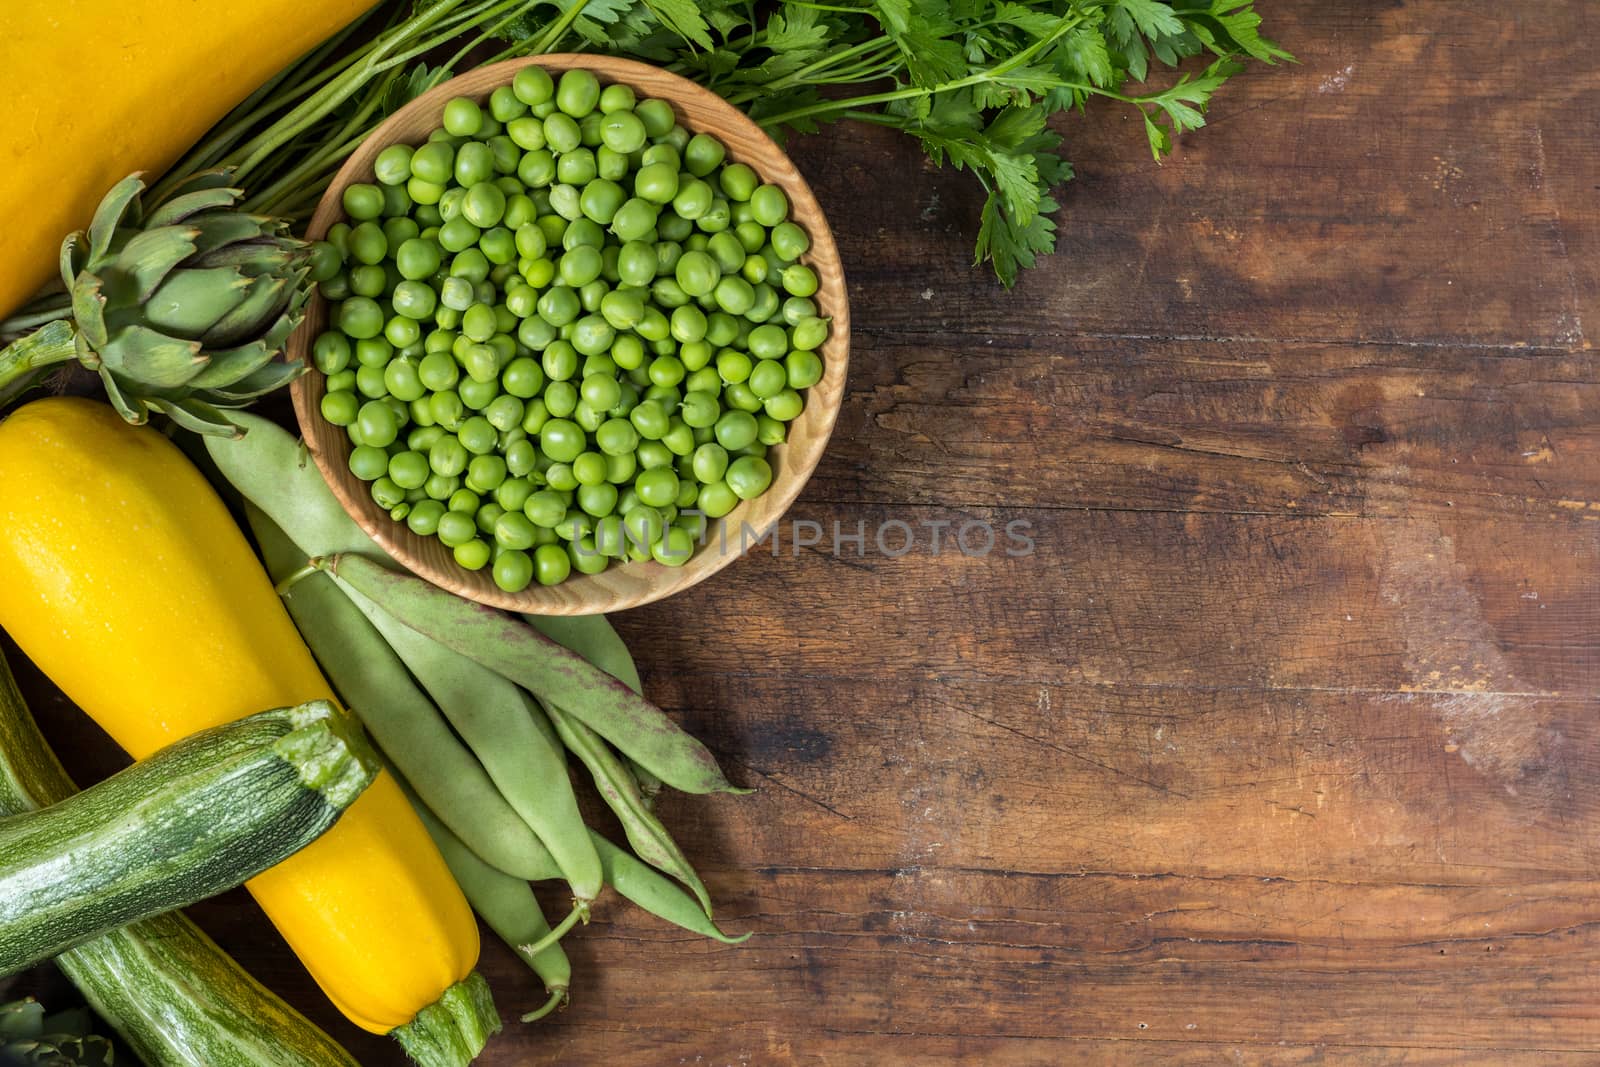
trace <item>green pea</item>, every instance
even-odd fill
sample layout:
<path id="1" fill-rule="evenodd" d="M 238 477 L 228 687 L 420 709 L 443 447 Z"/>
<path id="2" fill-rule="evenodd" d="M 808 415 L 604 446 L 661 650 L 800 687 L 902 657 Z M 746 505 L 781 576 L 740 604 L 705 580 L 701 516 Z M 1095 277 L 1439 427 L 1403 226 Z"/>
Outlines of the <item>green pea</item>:
<path id="1" fill-rule="evenodd" d="M 725 478 L 727 485 L 740 499 L 748 500 L 763 494 L 772 482 L 772 470 L 766 460 L 752 456 L 743 456 L 733 461 L 728 468 Z"/>
<path id="2" fill-rule="evenodd" d="M 770 272 L 770 265 L 764 256 L 759 255 L 767 240 L 767 233 L 757 222 L 739 223 L 733 231 L 733 235 L 746 255 L 745 261 L 741 265 L 741 274 L 753 282 L 765 280 Z"/>
<path id="3" fill-rule="evenodd" d="M 328 241 L 317 241 L 312 243 L 309 278 L 315 282 L 327 282 L 339 275 L 343 265 L 343 255 L 338 248 Z"/>
<path id="4" fill-rule="evenodd" d="M 654 507 L 665 507 L 676 502 L 678 491 L 678 477 L 669 467 L 656 467 L 643 471 L 636 480 L 634 487 L 639 500 L 644 504 Z"/>
<path id="5" fill-rule="evenodd" d="M 598 518 L 611 514 L 616 507 L 619 497 L 617 486 L 608 482 L 603 481 L 596 484 L 580 484 L 576 491 L 576 502 L 583 513 Z"/>
<path id="6" fill-rule="evenodd" d="M 720 175 L 720 188 L 729 199 L 735 201 L 748 201 L 759 185 L 759 178 L 750 167 L 742 163 L 734 163 L 723 168 Z"/>
<path id="7" fill-rule="evenodd" d="M 790 342 L 795 350 L 812 351 L 820 347 L 827 339 L 829 332 L 828 320 L 816 317 L 800 320 L 792 327 Z"/>
<path id="8" fill-rule="evenodd" d="M 601 315 L 589 315 L 577 321 L 574 325 L 570 344 L 579 354 L 590 355 L 607 351 L 613 342 L 617 331 Z"/>
<path id="9" fill-rule="evenodd" d="M 660 213 L 658 208 L 651 202 L 641 197 L 634 197 L 621 204 L 608 221 L 614 234 L 623 242 L 644 240 L 656 229 Z"/>
<path id="10" fill-rule="evenodd" d="M 702 483 L 713 483 L 719 481 L 725 473 L 729 464 L 729 456 L 727 450 L 717 443 L 708 443 L 697 446 L 692 456 L 692 468 L 695 478 Z"/>
<path id="11" fill-rule="evenodd" d="M 654 543 L 661 535 L 665 526 L 665 520 L 660 510 L 652 506 L 637 502 L 630 507 L 621 507 L 619 502 L 619 507 L 622 512 L 624 530 L 630 541 L 636 546 L 647 546 Z"/>
<path id="12" fill-rule="evenodd" d="M 548 149 L 558 153 L 569 152 L 581 147 L 581 132 L 577 122 L 570 116 L 564 113 L 551 114 L 544 121 L 544 132 Z"/>
<path id="13" fill-rule="evenodd" d="M 544 544 L 535 549 L 533 560 L 536 580 L 540 585 L 549 586 L 557 585 L 566 580 L 571 571 L 571 562 L 565 549 L 555 544 Z"/>
<path id="14" fill-rule="evenodd" d="M 448 510 L 472 516 L 475 530 L 478 526 L 476 516 L 482 504 L 481 497 L 470 489 L 461 488 L 452 493 L 447 503 Z"/>
<path id="15" fill-rule="evenodd" d="M 676 117 L 670 104 L 661 99 L 647 99 L 637 103 L 634 110 L 644 125 L 648 136 L 653 139 L 658 139 L 667 135 L 676 123 Z"/>
<path id="16" fill-rule="evenodd" d="M 809 297 L 816 293 L 819 287 L 819 281 L 815 272 L 809 267 L 802 264 L 792 264 L 782 270 L 781 279 L 784 289 L 793 296 L 802 297 Z"/>
<path id="17" fill-rule="evenodd" d="M 586 116 L 596 108 L 600 94 L 599 81 L 592 72 L 581 68 L 573 68 L 563 73 L 556 87 L 554 99 L 560 111 L 575 118 Z"/>
<path id="18" fill-rule="evenodd" d="M 699 133 L 690 138 L 683 151 L 685 169 L 697 178 L 702 178 L 709 174 L 722 164 L 726 156 L 725 146 L 716 138 L 708 134 Z"/>
<path id="19" fill-rule="evenodd" d="M 464 405 L 458 393 L 454 388 L 434 392 L 428 401 L 436 424 L 452 431 L 457 429 L 464 416 Z"/>
<path id="20" fill-rule="evenodd" d="M 749 387 L 759 397 L 766 399 L 775 395 L 787 386 L 787 373 L 784 365 L 777 360 L 761 359 L 754 367 L 749 379 Z"/>
<path id="21" fill-rule="evenodd" d="M 378 218 L 382 213 L 384 201 L 382 189 L 375 185 L 363 183 L 353 183 L 345 188 L 342 194 L 342 206 L 349 217 L 359 220 L 369 220 Z"/>
<path id="22" fill-rule="evenodd" d="M 449 134 L 460 137 L 470 137 L 475 135 L 482 129 L 484 118 L 481 108 L 475 101 L 464 97 L 456 97 L 447 102 L 443 110 L 442 125 Z"/>
<path id="23" fill-rule="evenodd" d="M 469 462 L 464 483 L 466 487 L 481 494 L 493 491 L 504 481 L 507 475 L 507 466 L 503 457 L 491 454 L 476 456 Z"/>
<path id="24" fill-rule="evenodd" d="M 696 502 L 697 509 L 710 519 L 723 518 L 738 505 L 740 499 L 725 481 L 720 480 L 702 484 L 699 491 Z"/>
<path id="25" fill-rule="evenodd" d="M 755 303 L 755 292 L 753 287 L 742 278 L 735 276 L 723 276 L 716 286 L 714 292 L 717 305 L 730 314 L 742 315 L 750 311 Z"/>
<path id="26" fill-rule="evenodd" d="M 386 475 L 388 466 L 388 455 L 382 447 L 367 445 L 360 445 L 353 450 L 348 461 L 349 468 L 356 477 L 364 481 L 372 481 Z"/>
<path id="27" fill-rule="evenodd" d="M 373 501 L 386 510 L 395 509 L 405 503 L 405 491 L 385 475 L 380 477 L 373 482 L 370 491 Z"/>
<path id="28" fill-rule="evenodd" d="M 508 445 L 505 451 L 509 474 L 516 478 L 523 478 L 537 469 L 538 453 L 532 442 L 524 439 Z M 526 426 L 527 416 L 525 412 L 524 425 Z"/>
<path id="29" fill-rule="evenodd" d="M 523 591 L 532 583 L 534 576 L 534 564 L 532 559 L 526 552 L 516 549 L 507 549 L 497 554 L 494 558 L 491 575 L 496 585 L 505 592 L 514 594 Z"/>
<path id="30" fill-rule="evenodd" d="M 443 249 L 453 253 L 458 253 L 475 246 L 481 235 L 481 230 L 463 216 L 458 216 L 443 223 L 436 238 Z"/>
<path id="31" fill-rule="evenodd" d="M 556 180 L 561 183 L 582 187 L 599 176 L 597 159 L 593 151 L 585 147 L 580 147 L 564 153 L 558 158 L 556 168 Z"/>
<path id="32" fill-rule="evenodd" d="M 668 430 L 668 416 L 660 404 L 652 400 L 647 400 L 634 407 L 630 412 L 628 418 L 642 438 L 658 441 Z"/>
<path id="33" fill-rule="evenodd" d="M 437 536 L 444 545 L 452 548 L 468 543 L 475 538 L 477 530 L 474 512 L 451 509 L 446 511 L 437 521 Z"/>
<path id="34" fill-rule="evenodd" d="M 461 474 L 466 470 L 471 454 L 457 436 L 441 437 L 429 450 L 429 465 L 434 473 L 447 477 L 453 477 Z"/>
<path id="35" fill-rule="evenodd" d="M 683 254 L 676 264 L 674 276 L 678 285 L 687 296 L 696 297 L 713 292 L 717 287 L 721 278 L 721 270 L 715 259 L 703 251 L 690 251 Z"/>
<path id="36" fill-rule="evenodd" d="M 748 412 L 739 410 L 731 410 L 722 414 L 714 425 L 714 429 L 717 442 L 730 451 L 745 447 L 756 439 L 757 424 L 753 415 Z"/>
<path id="37" fill-rule="evenodd" d="M 728 385 L 724 391 L 724 399 L 730 408 L 754 414 L 762 410 L 764 402 L 747 383 L 737 383 Z"/>
<path id="38" fill-rule="evenodd" d="M 410 161 L 410 169 L 414 178 L 441 188 L 447 185 L 454 177 L 455 150 L 449 143 L 431 141 L 415 149 Z M 424 203 L 416 196 L 414 183 L 408 183 L 408 190 L 412 192 L 413 199 Z"/>
<path id="39" fill-rule="evenodd" d="M 688 532 L 676 527 L 670 527 L 663 532 L 662 538 L 653 544 L 651 550 L 652 557 L 664 566 L 679 567 L 687 563 L 694 550 L 694 540 Z"/>
<path id="40" fill-rule="evenodd" d="M 481 569 L 488 564 L 492 556 L 491 548 L 483 541 L 475 538 L 457 546 L 453 550 L 453 557 L 456 563 L 466 569 L 474 571 Z"/>
<path id="41" fill-rule="evenodd" d="M 569 380 L 551 381 L 547 386 L 543 395 L 543 402 L 550 415 L 564 420 L 573 414 L 579 399 L 577 388 Z"/>
<path id="42" fill-rule="evenodd" d="M 393 361 L 384 368 L 384 384 L 389 395 L 407 404 L 420 399 L 427 391 L 420 380 L 417 362 L 410 358 L 401 358 Z"/>
<path id="43" fill-rule="evenodd" d="M 494 398 L 484 410 L 484 416 L 490 424 L 503 433 L 519 430 L 525 414 L 525 406 L 522 400 L 514 396 L 501 395 Z"/>
<path id="44" fill-rule="evenodd" d="M 636 456 L 640 470 L 645 471 L 660 468 L 673 466 L 675 457 L 671 450 L 660 440 L 649 440 L 641 442 L 636 451 Z"/>
<path id="45" fill-rule="evenodd" d="M 319 408 L 324 419 L 335 426 L 346 427 L 355 423 L 361 403 L 351 391 L 326 392 L 320 403 Z"/>
<path id="46" fill-rule="evenodd" d="M 544 424 L 539 433 L 539 445 L 544 454 L 552 460 L 559 462 L 569 462 L 583 451 L 586 442 L 585 435 L 580 427 L 565 418 L 552 418 Z"/>
<path id="47" fill-rule="evenodd" d="M 561 256 L 557 269 L 565 285 L 575 288 L 585 285 L 599 277 L 603 266 L 603 260 L 600 251 L 588 245 L 580 245 L 566 252 Z"/>
<path id="48" fill-rule="evenodd" d="M 547 489 L 535 492 L 528 497 L 523 510 L 526 517 L 533 525 L 548 528 L 554 527 L 565 517 L 567 509 L 565 501 L 559 492 Z"/>
<path id="49" fill-rule="evenodd" d="M 577 318 L 581 310 L 581 304 L 576 292 L 571 288 L 563 285 L 550 288 L 539 298 L 537 305 L 537 313 L 553 326 L 560 327 L 569 324 Z"/>
<path id="50" fill-rule="evenodd" d="M 706 251 L 716 260 L 721 271 L 725 275 L 737 272 L 746 260 L 746 251 L 734 234 L 723 232 L 711 236 L 707 243 Z"/>
<path id="51" fill-rule="evenodd" d="M 658 213 L 657 222 L 657 238 L 663 241 L 681 242 L 690 236 L 694 231 L 696 223 L 681 216 L 674 211 Z"/>
<path id="52" fill-rule="evenodd" d="M 786 221 L 789 209 L 789 202 L 782 189 L 773 184 L 762 184 L 753 190 L 748 199 L 754 220 L 767 228 L 775 227 Z"/>
<path id="53" fill-rule="evenodd" d="M 517 258 L 517 254 L 513 232 L 505 226 L 495 226 L 482 234 L 478 242 L 480 251 L 489 263 L 499 267 L 508 268 Z"/>
<path id="54" fill-rule="evenodd" d="M 685 395 L 682 404 L 682 418 L 691 427 L 713 426 L 720 416 L 720 404 L 715 394 L 709 392 L 691 391 Z"/>
<path id="55" fill-rule="evenodd" d="M 624 244 L 618 252 L 617 261 L 618 280 L 623 284 L 636 287 L 648 286 L 655 278 L 658 266 L 656 247 L 642 241 L 631 241 Z"/>
<path id="56" fill-rule="evenodd" d="M 764 414 L 780 423 L 786 423 L 798 417 L 804 409 L 804 401 L 798 392 L 791 388 L 785 388 L 772 396 L 764 399 Z M 780 442 L 769 442 L 774 444 Z"/>
<path id="57" fill-rule="evenodd" d="M 810 239 L 801 227 L 791 221 L 783 221 L 773 227 L 770 234 L 770 240 L 773 250 L 781 259 L 793 261 L 798 259 L 810 249 Z"/>
<path id="58" fill-rule="evenodd" d="M 457 437 L 465 449 L 474 455 L 484 455 L 492 451 L 497 443 L 497 433 L 492 424 L 483 416 L 475 415 L 465 420 L 457 432 Z"/>
<path id="59" fill-rule="evenodd" d="M 557 164 L 554 154 L 548 149 L 540 148 L 526 152 L 519 162 L 516 174 L 519 180 L 530 188 L 538 189 L 550 185 L 555 179 Z M 539 126 L 539 137 L 545 140 L 548 136 L 549 124 L 547 120 Z"/>
<path id="60" fill-rule="evenodd" d="M 318 335 L 312 346 L 313 360 L 319 371 L 327 375 L 338 373 L 348 367 L 352 358 L 352 348 L 349 338 L 342 333 L 334 330 L 328 330 Z"/>
<path id="61" fill-rule="evenodd" d="M 679 173 L 676 167 L 665 161 L 640 168 L 635 174 L 634 183 L 635 196 L 654 204 L 663 205 L 673 201 L 679 191 Z"/>
<path id="62" fill-rule="evenodd" d="M 440 520 L 446 512 L 444 505 L 437 500 L 427 499 L 413 504 L 405 520 L 409 529 L 420 536 L 432 536 L 437 533 Z"/>
<path id="63" fill-rule="evenodd" d="M 511 85 L 513 92 L 519 100 L 530 107 L 546 102 L 552 98 L 555 87 L 550 76 L 541 66 L 529 65 L 520 69 L 513 78 Z"/>
<path id="64" fill-rule="evenodd" d="M 698 220 L 709 212 L 715 199 L 714 192 L 709 184 L 697 178 L 680 186 L 672 199 L 673 210 L 677 216 L 685 220 Z"/>
<path id="65" fill-rule="evenodd" d="M 445 476 L 434 472 L 429 477 L 423 488 L 426 497 L 438 501 L 447 501 L 459 487 L 459 477 L 453 476 Z"/>
<path id="66" fill-rule="evenodd" d="M 710 234 L 727 230 L 731 224 L 731 211 L 728 201 L 719 198 L 713 201 L 711 206 L 694 224 L 697 229 L 704 233 Z"/>
<path id="67" fill-rule="evenodd" d="M 337 319 L 340 331 L 351 337 L 361 339 L 374 338 L 381 332 L 384 324 L 384 316 L 382 310 L 376 302 L 370 298 L 361 296 L 353 296 L 341 303 L 338 310 Z"/>
<path id="68" fill-rule="evenodd" d="M 643 122 L 633 111 L 620 109 L 605 114 L 601 124 L 600 135 L 602 142 L 614 151 L 625 155 L 640 150 L 645 144 L 647 133 Z"/>
<path id="69" fill-rule="evenodd" d="M 412 209 L 413 201 L 404 185 L 385 185 L 380 187 L 383 198 L 382 214 L 389 217 L 389 222 L 401 224 L 400 229 L 404 230 L 409 228 L 412 232 L 405 235 L 410 236 L 420 229 L 416 222 L 404 216 Z"/>
<path id="70" fill-rule="evenodd" d="M 596 444 L 602 453 L 609 456 L 631 454 L 639 442 L 639 432 L 631 420 L 623 418 L 612 418 L 601 424 L 595 432 Z"/>

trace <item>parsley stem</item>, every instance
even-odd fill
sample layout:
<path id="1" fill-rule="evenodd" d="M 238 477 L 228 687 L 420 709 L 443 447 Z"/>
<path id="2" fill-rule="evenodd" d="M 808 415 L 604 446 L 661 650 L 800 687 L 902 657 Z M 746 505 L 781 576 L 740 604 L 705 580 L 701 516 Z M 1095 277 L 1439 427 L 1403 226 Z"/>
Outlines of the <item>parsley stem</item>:
<path id="1" fill-rule="evenodd" d="M 837 100 L 824 101 L 761 119 L 763 125 L 773 127 L 818 115 L 861 108 L 865 106 L 934 95 L 1000 79 L 1009 72 L 1023 65 L 1081 21 L 1081 15 L 1063 15 L 1051 32 L 999 63 L 965 77 L 931 86 L 918 86 Z"/>

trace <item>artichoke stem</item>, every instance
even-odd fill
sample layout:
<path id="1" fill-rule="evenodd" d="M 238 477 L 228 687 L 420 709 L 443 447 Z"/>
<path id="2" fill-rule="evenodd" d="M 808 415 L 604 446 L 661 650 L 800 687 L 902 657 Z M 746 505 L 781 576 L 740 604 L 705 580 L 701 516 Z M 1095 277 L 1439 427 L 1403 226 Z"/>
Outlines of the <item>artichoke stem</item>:
<path id="1" fill-rule="evenodd" d="M 75 330 L 71 323 L 65 320 L 55 320 L 22 337 L 0 350 L 0 402 L 6 401 L 29 385 L 35 373 L 48 367 L 75 359 L 77 354 Z"/>

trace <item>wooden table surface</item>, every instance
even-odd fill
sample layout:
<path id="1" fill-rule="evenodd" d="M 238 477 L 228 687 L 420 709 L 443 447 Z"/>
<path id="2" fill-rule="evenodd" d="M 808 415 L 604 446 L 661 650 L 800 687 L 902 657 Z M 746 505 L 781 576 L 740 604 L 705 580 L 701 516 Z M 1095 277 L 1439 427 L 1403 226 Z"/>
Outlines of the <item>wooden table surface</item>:
<path id="1" fill-rule="evenodd" d="M 967 177 L 927 167 L 913 145 L 874 128 L 838 128 L 794 148 L 831 217 L 848 265 L 857 338 L 848 396 L 831 451 L 790 517 L 851 530 L 899 519 L 918 534 L 912 552 L 760 551 L 682 597 L 618 617 L 654 697 L 710 745 L 752 797 L 671 798 L 662 807 L 745 946 L 710 945 L 611 900 L 568 942 L 577 973 L 572 1005 L 556 1019 L 498 1037 L 483 1064 L 1600 1063 L 1600 386 L 1592 337 L 1600 324 L 1600 9 L 1589 0 L 1531 3 L 1292 0 L 1266 5 L 1270 31 L 1303 62 L 1241 76 L 1163 168 L 1151 165 L 1132 115 L 1098 106 L 1063 125 L 1081 177 L 1064 192 L 1059 251 L 1009 295 L 968 263 L 980 200 Z M 193 909 L 223 945 L 372 1064 L 400 1063 L 397 1052 L 337 1019 L 242 893 Z M 78 770 L 114 765 L 83 723 L 30 674 L 36 706 Z M 1027 523 L 1032 555 L 962 556 L 949 535 L 964 522 Z M 508 1015 L 536 1003 L 531 975 L 488 939 L 482 962 Z"/>

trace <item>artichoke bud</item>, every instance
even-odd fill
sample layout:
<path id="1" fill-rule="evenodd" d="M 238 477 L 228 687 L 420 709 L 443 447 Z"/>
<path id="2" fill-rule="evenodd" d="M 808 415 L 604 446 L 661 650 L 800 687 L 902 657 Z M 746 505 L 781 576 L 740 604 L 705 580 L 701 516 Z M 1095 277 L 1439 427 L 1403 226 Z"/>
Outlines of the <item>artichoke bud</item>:
<path id="1" fill-rule="evenodd" d="M 235 435 L 224 409 L 241 407 L 295 378 L 304 364 L 278 361 L 287 339 L 301 320 L 309 293 L 310 245 L 291 236 L 284 221 L 237 210 L 243 191 L 230 187 L 226 170 L 196 174 L 147 213 L 139 197 L 146 187 L 137 174 L 118 183 L 102 201 L 88 230 L 70 235 L 62 245 L 61 267 L 71 297 L 78 361 L 99 374 L 116 409 L 129 421 L 144 422 L 152 409 L 169 415 L 182 425 L 207 433 Z"/>

